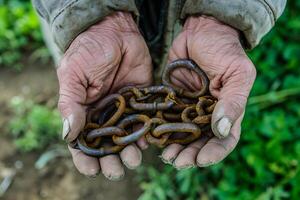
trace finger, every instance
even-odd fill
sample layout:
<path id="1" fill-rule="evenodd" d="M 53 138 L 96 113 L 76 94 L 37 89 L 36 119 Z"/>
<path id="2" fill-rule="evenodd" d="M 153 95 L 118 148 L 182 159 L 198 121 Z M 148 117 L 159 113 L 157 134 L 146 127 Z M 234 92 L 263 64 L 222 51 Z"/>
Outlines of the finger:
<path id="1" fill-rule="evenodd" d="M 179 153 L 173 164 L 174 164 L 174 167 L 178 169 L 185 169 L 193 167 L 196 165 L 196 159 L 197 155 L 202 147 L 205 145 L 210 138 L 207 136 L 203 136 L 202 138 L 190 144 L 184 149 Z"/>
<path id="2" fill-rule="evenodd" d="M 108 155 L 99 159 L 100 161 L 100 166 L 102 170 L 103 175 L 110 180 L 111 180 L 115 181 L 120 180 L 124 177 L 125 173 L 125 172 L 120 159 L 119 156 L 115 155 Z"/>
<path id="3" fill-rule="evenodd" d="M 168 146 L 164 149 L 164 150 L 161 156 L 162 161 L 167 164 L 172 164 L 175 159 L 180 152 L 180 151 L 185 147 L 179 144 L 172 144 Z"/>
<path id="4" fill-rule="evenodd" d="M 212 116 L 212 129 L 214 134 L 219 138 L 223 138 L 227 136 L 230 132 L 231 127 L 235 123 L 239 116 L 241 116 L 245 109 L 246 103 L 256 75 L 255 69 L 251 61 L 248 58 L 244 57 L 239 59 L 240 65 L 229 68 L 222 77 L 217 77 L 211 81 L 210 88 L 212 93 L 217 90 L 214 86 L 219 87 L 218 84 L 222 82 L 222 87 L 217 95 L 218 99 L 218 103 L 217 103 Z"/>
<path id="5" fill-rule="evenodd" d="M 82 130 L 85 124 L 85 111 L 84 107 L 76 104 L 73 104 L 71 113 L 67 115 L 63 115 L 63 129 L 62 138 L 68 142 L 75 140 L 80 131 Z"/>
<path id="6" fill-rule="evenodd" d="M 97 158 L 91 157 L 86 155 L 81 151 L 77 149 L 71 148 L 73 147 L 68 146 L 69 150 L 70 151 L 72 156 L 73 162 L 75 166 L 80 173 L 85 175 L 89 177 L 94 177 L 99 173 L 100 169 L 99 162 Z"/>
<path id="7" fill-rule="evenodd" d="M 143 150 L 147 149 L 149 146 L 149 145 L 144 137 L 140 138 L 137 142 L 138 147 L 142 149 Z"/>
<path id="8" fill-rule="evenodd" d="M 86 118 L 85 106 L 83 106 L 86 96 L 86 90 L 84 86 L 80 82 L 80 78 L 76 72 L 71 69 L 68 69 L 69 65 L 75 64 L 71 62 L 64 61 L 58 69 L 57 72 L 60 87 L 59 92 L 59 96 L 58 107 L 63 119 L 63 131 L 62 135 L 63 139 L 65 139 L 69 142 L 74 140 L 77 136 L 80 131 L 84 127 Z"/>
<path id="9" fill-rule="evenodd" d="M 125 166 L 129 169 L 134 169 L 141 165 L 142 159 L 142 154 L 139 148 L 134 144 L 133 144 L 124 148 L 120 153 L 120 157 Z"/>
<path id="10" fill-rule="evenodd" d="M 197 165 L 201 167 L 204 167 L 215 164 L 219 162 L 225 158 L 235 147 L 237 144 L 240 137 L 240 133 L 241 127 L 240 125 L 243 118 L 243 113 L 237 120 L 233 127 L 232 128 L 228 137 L 220 139 L 216 137 L 214 137 L 207 142 L 200 151 L 197 156 Z"/>

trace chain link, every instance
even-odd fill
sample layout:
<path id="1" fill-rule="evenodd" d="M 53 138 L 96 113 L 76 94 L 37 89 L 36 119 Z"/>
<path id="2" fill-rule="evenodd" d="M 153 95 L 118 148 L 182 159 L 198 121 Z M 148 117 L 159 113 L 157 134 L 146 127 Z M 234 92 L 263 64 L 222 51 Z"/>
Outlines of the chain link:
<path id="1" fill-rule="evenodd" d="M 167 65 L 163 74 L 162 79 L 163 85 L 140 88 L 133 86 L 128 86 L 119 90 L 118 93 L 109 95 L 98 102 L 87 110 L 87 124 L 79 135 L 77 139 L 69 144 L 74 148 L 80 149 L 81 151 L 90 156 L 99 157 L 120 152 L 126 146 L 135 142 L 141 138 L 145 138 L 148 143 L 161 147 L 175 143 L 186 145 L 198 139 L 204 134 L 211 132 L 210 124 L 213 111 L 217 101 L 208 91 L 209 81 L 205 73 L 191 60 L 180 59 Z M 170 73 L 178 68 L 183 68 L 194 71 L 199 76 L 202 85 L 201 90 L 192 92 L 176 86 L 171 82 Z M 142 122 L 143 126 L 139 126 Z"/>

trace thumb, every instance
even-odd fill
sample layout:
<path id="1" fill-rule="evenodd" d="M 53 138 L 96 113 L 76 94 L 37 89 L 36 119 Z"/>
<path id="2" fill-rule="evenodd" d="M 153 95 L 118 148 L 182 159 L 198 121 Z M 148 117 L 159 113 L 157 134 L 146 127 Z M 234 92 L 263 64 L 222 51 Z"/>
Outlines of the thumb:
<path id="1" fill-rule="evenodd" d="M 210 89 L 211 93 L 218 98 L 218 103 L 217 103 L 212 116 L 212 130 L 215 136 L 219 138 L 223 138 L 229 135 L 231 129 L 233 125 L 236 121 L 244 112 L 248 97 L 256 76 L 256 71 L 254 66 L 250 60 L 246 56 L 238 60 L 238 64 L 234 64 L 234 63 L 230 66 L 228 68 L 222 76 L 217 76 L 211 80 Z"/>
<path id="2" fill-rule="evenodd" d="M 59 102 L 59 110 L 70 110 L 70 113 L 69 111 L 65 112 L 60 112 L 62 113 L 63 121 L 63 127 L 62 138 L 68 142 L 75 140 L 79 133 L 84 127 L 86 118 L 85 115 L 85 110 L 81 105 L 74 103 L 67 103 L 67 101 L 64 103 Z"/>
<path id="3" fill-rule="evenodd" d="M 68 142 L 75 140 L 79 133 L 83 128 L 85 124 L 86 118 L 86 107 L 84 104 L 86 97 L 86 88 L 81 84 L 82 82 L 79 77 L 77 73 L 69 66 L 67 70 L 67 66 L 62 65 L 58 68 L 57 72 L 59 83 L 59 95 L 58 108 L 62 116 L 63 123 L 63 127 L 62 138 Z"/>

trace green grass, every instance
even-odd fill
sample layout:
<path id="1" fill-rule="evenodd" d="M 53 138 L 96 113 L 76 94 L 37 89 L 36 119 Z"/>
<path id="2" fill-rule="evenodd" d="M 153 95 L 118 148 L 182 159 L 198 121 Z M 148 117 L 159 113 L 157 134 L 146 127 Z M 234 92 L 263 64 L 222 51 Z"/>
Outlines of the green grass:
<path id="1" fill-rule="evenodd" d="M 19 97 L 14 97 L 11 102 L 11 107 L 14 112 L 14 116 L 11 120 L 9 126 L 10 132 L 15 138 L 15 144 L 18 150 L 22 152 L 27 152 L 37 150 L 42 150 L 46 149 L 49 145 L 57 143 L 59 139 L 61 131 L 61 119 L 58 111 L 47 107 L 42 105 L 36 104 L 28 100 L 27 101 Z"/>
<path id="2" fill-rule="evenodd" d="M 0 63 L 0 67 L 4 67 L 13 69 L 20 70 L 24 67 L 22 63 L 22 59 L 26 57 L 35 51 L 40 51 L 38 50 L 44 49 L 44 46 L 38 18 L 31 4 L 30 0 L 0 0 Z M 50 55 L 47 52 L 45 56 L 46 57 Z"/>

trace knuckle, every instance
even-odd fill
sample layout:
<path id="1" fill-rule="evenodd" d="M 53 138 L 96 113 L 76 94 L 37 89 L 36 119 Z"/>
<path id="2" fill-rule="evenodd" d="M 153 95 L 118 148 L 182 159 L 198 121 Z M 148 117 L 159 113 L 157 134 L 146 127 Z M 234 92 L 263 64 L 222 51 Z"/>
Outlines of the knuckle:
<path id="1" fill-rule="evenodd" d="M 230 105 L 231 103 L 230 107 L 232 110 L 235 116 L 239 116 L 244 110 L 246 105 L 247 98 L 244 96 L 238 95 L 234 95 L 233 99 L 234 100 L 230 101 Z"/>
<path id="2" fill-rule="evenodd" d="M 235 58 L 237 59 L 233 62 L 233 66 L 230 66 L 228 77 L 231 77 L 232 81 L 234 81 L 236 85 L 238 85 L 243 86 L 245 91 L 250 91 L 256 77 L 256 69 L 250 59 L 244 56 L 241 58 L 242 57 Z"/>
<path id="3" fill-rule="evenodd" d="M 240 58 L 239 64 L 240 65 L 238 65 L 236 70 L 238 70 L 240 74 L 243 74 L 244 76 L 251 77 L 253 80 L 256 76 L 256 70 L 253 63 L 252 62 L 249 58 L 245 57 L 244 56 L 241 60 Z"/>

